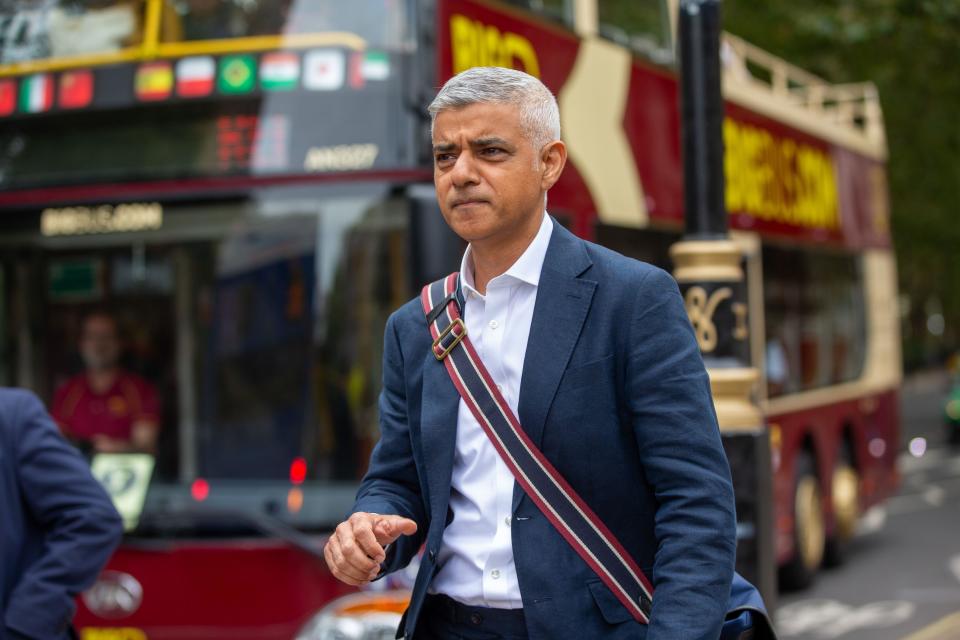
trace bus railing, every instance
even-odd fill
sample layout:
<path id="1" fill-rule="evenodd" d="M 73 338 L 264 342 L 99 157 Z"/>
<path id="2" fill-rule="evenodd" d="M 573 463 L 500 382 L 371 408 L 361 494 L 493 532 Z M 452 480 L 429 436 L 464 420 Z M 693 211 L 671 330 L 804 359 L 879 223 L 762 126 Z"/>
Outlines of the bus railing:
<path id="1" fill-rule="evenodd" d="M 770 53 L 732 34 L 724 33 L 721 58 L 726 81 L 742 84 L 769 93 L 771 97 L 802 109 L 812 116 L 845 128 L 872 145 L 885 146 L 886 142 L 881 107 L 876 86 L 871 82 L 833 84 Z"/>

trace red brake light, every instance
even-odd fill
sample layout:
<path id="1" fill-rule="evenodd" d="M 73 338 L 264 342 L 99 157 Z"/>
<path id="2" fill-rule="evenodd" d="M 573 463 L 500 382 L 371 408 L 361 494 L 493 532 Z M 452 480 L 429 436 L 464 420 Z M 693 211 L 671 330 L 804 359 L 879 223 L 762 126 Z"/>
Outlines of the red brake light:
<path id="1" fill-rule="evenodd" d="M 307 465 L 304 458 L 297 458 L 291 463 L 290 470 L 290 481 L 292 484 L 299 485 L 305 481 L 307 472 Z"/>

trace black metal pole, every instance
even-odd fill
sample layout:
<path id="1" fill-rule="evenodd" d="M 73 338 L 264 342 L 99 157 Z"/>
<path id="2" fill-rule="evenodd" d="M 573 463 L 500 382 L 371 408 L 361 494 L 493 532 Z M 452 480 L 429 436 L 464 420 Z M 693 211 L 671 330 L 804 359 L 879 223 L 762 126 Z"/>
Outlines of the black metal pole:
<path id="1" fill-rule="evenodd" d="M 683 0 L 680 5 L 679 30 L 679 48 L 681 68 L 681 96 L 682 142 L 685 189 L 685 218 L 687 239 L 707 239 L 727 236 L 727 216 L 724 201 L 723 151 L 722 128 L 724 107 L 721 90 L 720 53 L 720 0 Z"/>
<path id="2" fill-rule="evenodd" d="M 730 463 L 738 518 L 737 570 L 759 587 L 769 608 L 774 608 L 776 596 L 771 462 L 769 440 L 762 415 L 751 395 L 758 376 L 751 364 L 747 292 L 740 248 L 728 238 L 728 223 L 724 197 L 723 100 L 721 88 L 720 42 L 720 0 L 681 0 L 678 26 L 679 36 L 682 142 L 686 229 L 683 241 L 672 248 L 676 276 L 710 376 L 724 448 Z"/>

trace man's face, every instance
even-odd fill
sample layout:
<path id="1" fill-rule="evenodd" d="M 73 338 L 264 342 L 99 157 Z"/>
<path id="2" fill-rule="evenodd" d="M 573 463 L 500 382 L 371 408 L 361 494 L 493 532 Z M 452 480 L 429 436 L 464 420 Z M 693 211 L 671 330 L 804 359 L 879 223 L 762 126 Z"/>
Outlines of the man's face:
<path id="1" fill-rule="evenodd" d="M 87 368 L 93 370 L 108 370 L 116 366 L 119 360 L 120 350 L 120 345 L 115 321 L 109 317 L 96 315 L 88 318 L 84 325 L 80 343 L 80 350 L 82 358 Z"/>
<path id="2" fill-rule="evenodd" d="M 434 177 L 439 205 L 446 222 L 461 237 L 470 243 L 496 242 L 510 237 L 515 232 L 539 223 L 544 207 L 543 195 L 556 178 L 547 178 L 544 165 L 539 159 L 540 149 L 534 149 L 521 126 L 518 106 L 493 103 L 477 103 L 465 107 L 443 111 L 436 116 L 433 129 Z"/>

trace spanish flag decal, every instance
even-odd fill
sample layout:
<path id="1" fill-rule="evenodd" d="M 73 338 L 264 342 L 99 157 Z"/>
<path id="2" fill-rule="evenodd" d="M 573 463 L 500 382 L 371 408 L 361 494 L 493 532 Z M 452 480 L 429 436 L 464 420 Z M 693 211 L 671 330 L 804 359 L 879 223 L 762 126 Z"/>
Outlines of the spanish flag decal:
<path id="1" fill-rule="evenodd" d="M 158 61 L 143 64 L 138 68 L 135 79 L 135 91 L 138 98 L 142 101 L 157 101 L 169 98 L 173 88 L 174 80 L 173 71 L 170 63 L 165 61 Z"/>

